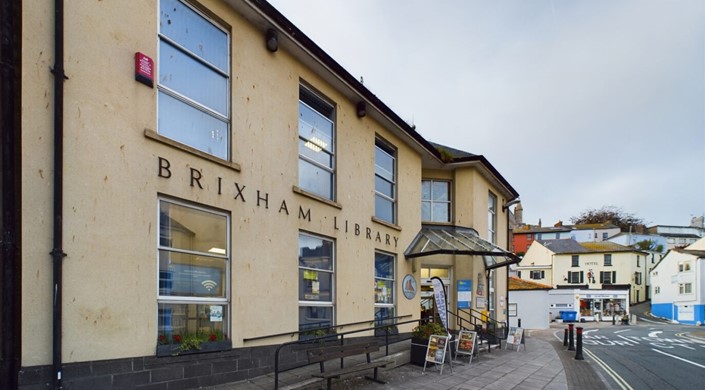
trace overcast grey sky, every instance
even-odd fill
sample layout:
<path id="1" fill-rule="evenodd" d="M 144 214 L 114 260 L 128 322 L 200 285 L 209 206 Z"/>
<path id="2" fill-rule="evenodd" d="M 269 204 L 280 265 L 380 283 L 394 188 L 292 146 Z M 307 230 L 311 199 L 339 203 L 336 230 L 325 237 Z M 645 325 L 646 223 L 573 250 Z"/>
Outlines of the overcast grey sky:
<path id="1" fill-rule="evenodd" d="M 422 0 L 269 0 L 273 5 L 355 77 L 364 77 L 364 84 L 400 116 L 416 125 L 419 133 L 429 140 L 485 156 L 521 195 L 525 223 L 550 225 L 561 219 L 567 223 L 583 210 L 611 205 L 642 218 L 648 225 L 689 225 L 692 216 L 705 214 L 705 0 L 524 0 L 506 1 Z"/>

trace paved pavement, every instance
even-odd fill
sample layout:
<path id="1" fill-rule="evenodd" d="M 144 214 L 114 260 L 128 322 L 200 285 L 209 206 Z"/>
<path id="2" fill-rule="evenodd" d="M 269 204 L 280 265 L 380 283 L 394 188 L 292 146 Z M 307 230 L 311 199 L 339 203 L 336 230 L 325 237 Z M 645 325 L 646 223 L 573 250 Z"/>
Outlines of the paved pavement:
<path id="1" fill-rule="evenodd" d="M 503 349 L 493 349 L 489 354 L 484 347 L 482 351 L 469 365 L 467 357 L 453 364 L 453 370 L 446 364 L 441 375 L 439 367 L 427 367 L 424 373 L 423 367 L 407 364 L 379 372 L 379 378 L 388 383 L 380 384 L 367 380 L 361 375 L 333 381 L 333 389 L 402 389 L 437 390 L 450 389 L 469 390 L 490 389 L 505 390 L 509 389 L 524 390 L 544 389 L 548 390 L 599 389 L 608 389 L 607 383 L 596 370 L 594 364 L 587 357 L 583 360 L 574 360 L 575 352 L 566 350 L 563 346 L 563 340 L 556 337 L 555 333 L 560 333 L 566 328 L 566 324 L 554 324 L 552 329 L 527 331 L 526 345 L 518 351 Z M 288 387 L 307 390 L 325 388 L 325 382 L 312 382 L 310 372 L 318 367 L 310 366 L 303 369 L 293 370 L 280 375 L 280 389 L 286 389 L 288 384 L 299 384 L 304 381 L 308 381 L 308 385 Z M 271 374 L 245 381 L 212 387 L 209 390 L 243 389 L 248 390 L 274 389 L 274 376 Z M 398 349 L 408 349 L 408 345 L 396 345 Z M 408 360 L 408 354 L 400 359 Z M 402 352 L 396 356 L 404 356 Z"/>

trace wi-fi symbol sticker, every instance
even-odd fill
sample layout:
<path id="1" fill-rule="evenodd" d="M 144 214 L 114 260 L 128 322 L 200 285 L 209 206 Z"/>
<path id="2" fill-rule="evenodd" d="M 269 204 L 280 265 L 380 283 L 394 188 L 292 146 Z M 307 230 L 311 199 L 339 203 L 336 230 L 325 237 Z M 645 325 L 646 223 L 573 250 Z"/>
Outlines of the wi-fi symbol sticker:
<path id="1" fill-rule="evenodd" d="M 201 284 L 209 291 L 213 290 L 218 284 L 215 281 L 211 280 L 204 280 Z"/>

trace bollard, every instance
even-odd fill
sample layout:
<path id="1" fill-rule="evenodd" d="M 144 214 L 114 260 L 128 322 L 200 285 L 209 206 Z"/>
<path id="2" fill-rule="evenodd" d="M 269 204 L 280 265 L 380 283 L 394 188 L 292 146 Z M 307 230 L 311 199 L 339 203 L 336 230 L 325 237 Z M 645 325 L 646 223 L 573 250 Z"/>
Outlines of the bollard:
<path id="1" fill-rule="evenodd" d="M 613 312 L 612 317 L 612 325 L 615 325 L 616 324 L 615 319 L 615 315 Z"/>
<path id="2" fill-rule="evenodd" d="M 576 336 L 577 337 L 576 344 L 576 351 L 575 360 L 584 360 L 583 353 L 582 348 L 583 350 L 583 345 L 582 338 L 583 328 L 581 327 L 577 327 L 576 330 L 577 331 Z"/>
<path id="3" fill-rule="evenodd" d="M 568 330 L 566 327 L 564 330 L 564 339 L 563 346 L 566 347 L 568 346 Z"/>
<path id="4" fill-rule="evenodd" d="M 569 351 L 573 351 L 575 350 L 574 343 L 574 326 L 573 324 L 569 324 L 569 344 L 568 349 Z"/>
<path id="5" fill-rule="evenodd" d="M 521 328 L 521 320 L 519 317 L 518 322 L 518 327 Z"/>

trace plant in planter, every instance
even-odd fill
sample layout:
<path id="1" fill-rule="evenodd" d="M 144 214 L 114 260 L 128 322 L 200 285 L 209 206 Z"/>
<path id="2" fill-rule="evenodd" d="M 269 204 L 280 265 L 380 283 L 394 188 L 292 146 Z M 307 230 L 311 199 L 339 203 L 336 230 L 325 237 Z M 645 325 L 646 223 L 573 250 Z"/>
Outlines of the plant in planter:
<path id="1" fill-rule="evenodd" d="M 174 356 L 186 353 L 196 353 L 200 351 L 204 352 L 215 351 L 223 351 L 231 348 L 231 345 L 222 331 L 217 330 L 209 333 L 204 333 L 200 332 L 181 335 L 176 333 L 170 337 L 163 335 L 158 335 L 157 356 Z"/>
<path id="2" fill-rule="evenodd" d="M 415 327 L 412 331 L 412 336 L 410 356 L 410 362 L 413 364 L 423 366 L 425 359 L 425 355 L 429 339 L 431 335 L 447 335 L 447 331 L 441 324 L 433 322 L 428 322 Z"/>

